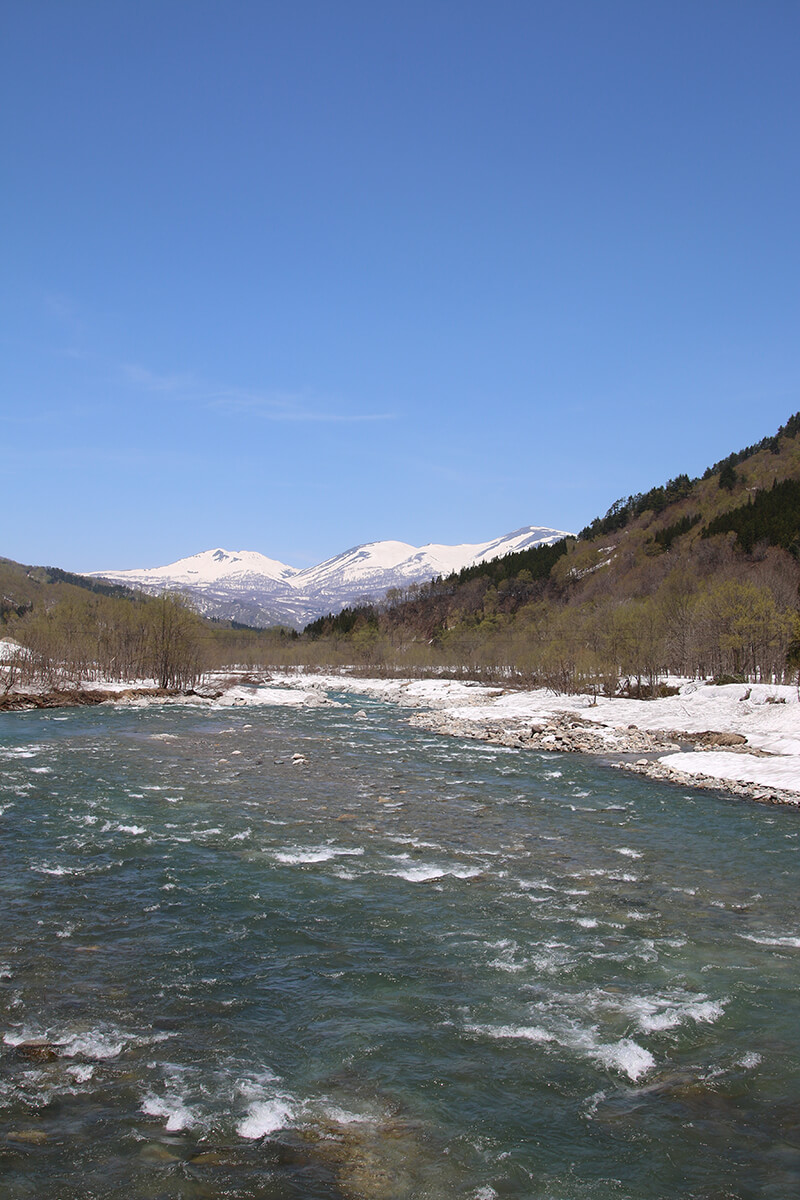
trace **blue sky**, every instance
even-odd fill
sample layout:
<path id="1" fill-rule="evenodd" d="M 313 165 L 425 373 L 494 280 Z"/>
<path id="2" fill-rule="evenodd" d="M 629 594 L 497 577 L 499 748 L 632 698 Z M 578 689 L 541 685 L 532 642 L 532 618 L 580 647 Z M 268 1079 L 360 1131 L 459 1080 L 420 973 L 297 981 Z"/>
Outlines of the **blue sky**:
<path id="1" fill-rule="evenodd" d="M 800 6 L 793 2 L 610 0 L 381 1 L 5 0 L 0 21 L 3 268 L 0 274 L 0 461 L 6 498 L 0 517 L 0 555 L 79 570 L 159 565 L 212 546 L 255 549 L 300 567 L 369 540 L 477 542 L 531 523 L 577 530 L 619 497 L 705 465 L 769 433 L 800 407 L 800 138 Z"/>

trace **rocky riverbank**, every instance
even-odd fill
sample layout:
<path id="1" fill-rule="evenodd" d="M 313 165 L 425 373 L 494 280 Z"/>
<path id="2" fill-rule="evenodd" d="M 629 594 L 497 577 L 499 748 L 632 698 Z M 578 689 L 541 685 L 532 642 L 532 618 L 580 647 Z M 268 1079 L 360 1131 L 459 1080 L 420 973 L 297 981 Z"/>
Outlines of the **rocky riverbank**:
<path id="1" fill-rule="evenodd" d="M 690 774 L 661 762 L 642 759 L 635 762 L 622 761 L 610 764 L 620 769 L 678 785 L 706 790 L 725 791 L 731 794 L 763 803 L 800 806 L 800 792 L 774 787 L 767 787 L 756 784 L 729 779 L 723 780 L 712 775 L 707 775 L 694 771 Z"/>
<path id="2" fill-rule="evenodd" d="M 280 685 L 321 691 L 343 690 L 416 708 L 410 723 L 444 735 L 471 738 L 521 749 L 598 755 L 615 767 L 684 786 L 714 789 L 764 802 L 800 806 L 800 698 L 797 688 L 778 684 L 717 685 L 701 680 L 673 680 L 671 695 L 652 700 L 560 694 L 542 689 L 532 691 L 484 686 L 472 681 L 435 680 L 384 680 L 334 676 L 283 676 Z"/>
<path id="3" fill-rule="evenodd" d="M 463 720 L 438 711 L 414 714 L 410 719 L 412 725 L 450 736 L 471 738 L 508 747 L 549 752 L 590 754 L 603 757 L 616 768 L 684 786 L 727 791 L 735 795 L 769 803 L 799 805 L 800 795 L 796 791 L 733 780 L 726 780 L 697 771 L 687 772 L 671 765 L 659 756 L 674 753 L 698 752 L 724 749 L 726 753 L 746 754 L 755 758 L 771 758 L 767 752 L 747 745 L 747 740 L 743 735 L 727 731 L 643 730 L 635 726 L 625 728 L 605 726 L 587 719 L 576 713 L 559 713 L 541 724 L 517 728 Z M 630 761 L 633 754 L 645 754 L 649 756 Z"/>

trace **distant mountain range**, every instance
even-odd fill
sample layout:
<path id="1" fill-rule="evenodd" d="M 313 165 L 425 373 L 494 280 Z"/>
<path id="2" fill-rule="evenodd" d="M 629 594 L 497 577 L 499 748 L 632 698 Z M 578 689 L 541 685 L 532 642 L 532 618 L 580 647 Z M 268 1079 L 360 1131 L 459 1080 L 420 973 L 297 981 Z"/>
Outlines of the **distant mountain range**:
<path id="1" fill-rule="evenodd" d="M 382 597 L 389 589 L 409 586 L 514 552 L 557 541 L 568 534 L 553 528 L 528 526 L 485 543 L 455 545 L 429 544 L 419 548 L 399 541 L 380 541 L 357 546 L 310 568 L 298 569 L 253 551 L 208 550 L 158 568 L 94 571 L 87 575 L 153 593 L 176 589 L 186 592 L 203 615 L 232 620 L 260 628 L 280 623 L 300 629 L 319 616 L 337 612 L 360 599 Z"/>

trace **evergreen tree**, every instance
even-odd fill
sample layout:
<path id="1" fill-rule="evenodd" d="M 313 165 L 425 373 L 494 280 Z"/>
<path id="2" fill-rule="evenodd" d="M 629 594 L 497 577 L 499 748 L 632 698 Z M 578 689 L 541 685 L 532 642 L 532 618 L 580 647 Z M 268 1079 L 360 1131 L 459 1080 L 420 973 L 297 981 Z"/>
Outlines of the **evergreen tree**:
<path id="1" fill-rule="evenodd" d="M 732 462 L 728 461 L 722 469 L 719 476 L 719 488 L 732 491 L 739 481 L 739 478 Z"/>

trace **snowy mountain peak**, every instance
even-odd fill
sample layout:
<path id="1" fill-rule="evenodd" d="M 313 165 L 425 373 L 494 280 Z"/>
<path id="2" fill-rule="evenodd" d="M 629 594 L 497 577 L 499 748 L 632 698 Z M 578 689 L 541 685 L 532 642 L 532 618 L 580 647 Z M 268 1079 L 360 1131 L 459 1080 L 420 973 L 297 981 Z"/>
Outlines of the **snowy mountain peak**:
<path id="1" fill-rule="evenodd" d="M 318 616 L 337 611 L 361 598 L 380 598 L 390 589 L 427 581 L 506 554 L 559 540 L 568 533 L 546 527 L 527 526 L 488 542 L 456 545 L 428 544 L 419 548 L 401 541 L 385 540 L 354 546 L 313 567 L 299 569 L 269 558 L 255 551 L 229 551 L 219 547 L 192 555 L 163 567 L 93 572 L 89 574 L 156 594 L 166 589 L 183 589 L 204 613 L 258 626 L 280 623 L 300 628 Z"/>
<path id="2" fill-rule="evenodd" d="M 233 577 L 252 576 L 274 581 L 288 579 L 297 573 L 297 569 L 253 551 L 244 550 L 233 552 L 219 548 L 198 553 L 162 567 L 91 572 L 92 576 L 100 577 L 132 586 L 146 587 L 151 584 L 161 589 L 172 586 L 212 584 Z"/>

